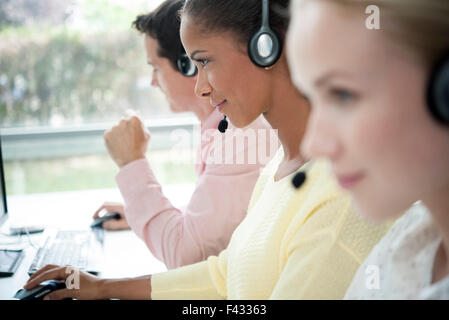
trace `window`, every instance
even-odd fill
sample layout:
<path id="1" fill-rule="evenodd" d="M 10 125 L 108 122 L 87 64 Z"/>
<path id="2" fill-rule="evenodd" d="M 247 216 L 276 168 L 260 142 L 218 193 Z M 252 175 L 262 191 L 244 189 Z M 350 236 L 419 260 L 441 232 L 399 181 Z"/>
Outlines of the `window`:
<path id="1" fill-rule="evenodd" d="M 198 124 L 192 114 L 171 114 L 162 92 L 150 86 L 152 72 L 146 62 L 142 38 L 139 33 L 131 28 L 131 23 L 138 14 L 145 13 L 159 5 L 161 1 L 121 0 L 3 0 L 0 4 L 0 124 L 4 153 L 7 194 L 21 194 L 115 187 L 114 177 L 119 170 L 108 156 L 103 141 L 103 133 L 122 117 L 127 109 L 137 110 L 150 128 L 152 135 L 149 147 L 148 157 L 161 183 L 190 183 L 195 180 L 194 161 L 174 162 L 171 149 L 178 144 L 176 132 L 182 130 L 191 135 Z M 187 152 L 194 153 L 192 143 L 184 146 Z"/>

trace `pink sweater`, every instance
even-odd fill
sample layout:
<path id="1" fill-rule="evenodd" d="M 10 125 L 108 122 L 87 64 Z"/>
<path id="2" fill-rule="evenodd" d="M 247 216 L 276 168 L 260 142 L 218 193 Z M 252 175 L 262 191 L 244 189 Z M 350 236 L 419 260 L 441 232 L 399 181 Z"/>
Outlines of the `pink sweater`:
<path id="1" fill-rule="evenodd" d="M 125 203 L 125 216 L 131 228 L 146 244 L 155 257 L 164 262 L 169 269 L 205 260 L 209 255 L 216 255 L 226 248 L 233 232 L 245 216 L 251 194 L 261 170 L 269 161 L 278 149 L 279 141 L 264 118 L 260 117 L 249 126 L 242 130 L 234 128 L 230 122 L 229 127 L 225 134 L 220 134 L 216 128 L 223 115 L 215 110 L 201 125 L 201 140 L 196 167 L 198 178 L 194 192 L 187 207 L 184 212 L 174 207 L 164 195 L 158 182 L 147 160 L 142 158 L 122 167 L 116 178 L 117 183 Z M 266 134 L 267 145 L 257 134 Z M 245 156 L 244 161 L 238 160 L 242 151 Z M 235 152 L 228 152 L 235 147 Z M 237 143 L 239 139 L 245 143 Z M 258 155 L 259 151 L 265 156 Z M 253 155 L 257 155 L 254 162 Z"/>

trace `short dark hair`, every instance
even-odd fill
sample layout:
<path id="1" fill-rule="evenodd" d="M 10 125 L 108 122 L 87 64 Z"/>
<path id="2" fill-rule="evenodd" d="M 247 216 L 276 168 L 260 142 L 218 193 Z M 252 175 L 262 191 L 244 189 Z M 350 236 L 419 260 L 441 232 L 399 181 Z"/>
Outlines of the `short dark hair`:
<path id="1" fill-rule="evenodd" d="M 179 11 L 184 4 L 184 0 L 166 0 L 153 11 L 149 13 L 140 15 L 133 21 L 132 26 L 142 33 L 151 37 L 158 41 L 158 54 L 160 57 L 167 58 L 175 70 L 177 70 L 177 60 L 179 56 L 183 51 L 183 47 L 180 37 L 180 22 Z"/>
<path id="2" fill-rule="evenodd" d="M 250 38 L 261 26 L 262 14 L 262 0 L 187 0 L 182 10 L 180 15 L 187 15 L 193 19 L 203 32 L 230 31 L 236 36 L 238 40 L 244 43 L 248 42 Z M 269 18 L 270 26 L 284 36 L 287 30 L 289 22 L 288 9 L 290 0 L 270 0 Z"/>

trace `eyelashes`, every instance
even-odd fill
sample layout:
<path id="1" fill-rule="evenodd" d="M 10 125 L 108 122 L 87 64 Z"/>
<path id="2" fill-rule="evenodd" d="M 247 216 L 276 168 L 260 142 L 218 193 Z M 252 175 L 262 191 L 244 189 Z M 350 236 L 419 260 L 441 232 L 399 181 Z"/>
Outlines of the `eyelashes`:
<path id="1" fill-rule="evenodd" d="M 210 60 L 208 59 L 197 59 L 196 61 L 198 62 L 201 67 L 201 68 L 205 68 L 207 64 L 208 64 Z"/>
<path id="2" fill-rule="evenodd" d="M 309 105 L 312 108 L 319 105 L 324 105 L 337 107 L 341 107 L 352 106 L 357 102 L 360 97 L 358 93 L 352 90 L 346 89 L 339 87 L 331 87 L 325 90 L 318 92 L 314 95 L 310 96 L 301 92 L 300 93 Z"/>
<path id="3" fill-rule="evenodd" d="M 357 94 L 353 91 L 341 88 L 331 88 L 329 91 L 328 95 L 331 100 L 332 101 L 341 104 L 348 104 L 355 101 L 357 97 Z"/>

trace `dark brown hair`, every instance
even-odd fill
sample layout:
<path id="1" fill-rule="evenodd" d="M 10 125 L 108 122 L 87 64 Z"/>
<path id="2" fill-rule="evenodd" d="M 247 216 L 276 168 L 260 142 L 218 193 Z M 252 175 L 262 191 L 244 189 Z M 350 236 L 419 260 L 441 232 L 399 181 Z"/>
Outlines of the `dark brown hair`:
<path id="1" fill-rule="evenodd" d="M 180 25 L 179 11 L 185 2 L 182 0 L 165 0 L 160 6 L 150 13 L 137 16 L 135 20 L 132 24 L 137 30 L 157 40 L 158 44 L 158 55 L 169 60 L 173 68 L 177 71 L 177 60 L 181 52 L 183 52 L 183 47 L 181 42 L 179 33 Z"/>
<path id="2" fill-rule="evenodd" d="M 236 35 L 238 40 L 244 43 L 248 42 L 252 34 L 260 28 L 262 17 L 262 0 L 188 0 L 181 12 L 182 16 L 186 15 L 193 19 L 202 32 L 229 31 Z M 271 0 L 270 5 L 269 18 L 270 26 L 284 36 L 288 27 L 289 20 L 288 17 L 288 10 L 289 0 Z"/>

